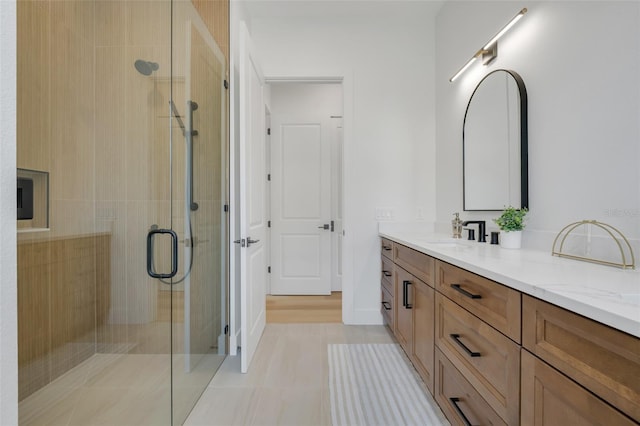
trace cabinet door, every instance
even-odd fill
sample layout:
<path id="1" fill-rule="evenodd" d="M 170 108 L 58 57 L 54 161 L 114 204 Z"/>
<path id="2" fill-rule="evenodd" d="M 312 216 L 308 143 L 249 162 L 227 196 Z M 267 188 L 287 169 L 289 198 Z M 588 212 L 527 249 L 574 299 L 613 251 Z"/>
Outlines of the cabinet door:
<path id="1" fill-rule="evenodd" d="M 521 426 L 533 425 L 540 426 L 597 425 L 618 426 L 635 425 L 636 423 L 597 397 L 539 359 L 523 349 L 521 357 L 522 371 L 521 384 Z"/>
<path id="2" fill-rule="evenodd" d="M 430 287 L 419 280 L 415 280 L 413 307 L 413 350 L 411 356 L 412 361 L 416 369 L 422 378 L 430 392 L 433 393 L 434 380 L 433 376 L 434 360 L 434 315 L 435 291 Z"/>
<path id="3" fill-rule="evenodd" d="M 500 417 L 486 402 L 476 390 L 444 355 L 436 347 L 435 352 L 435 389 L 434 396 L 440 407 L 451 424 L 461 426 L 480 425 L 508 426 Z"/>
<path id="4" fill-rule="evenodd" d="M 640 339 L 529 296 L 524 295 L 523 300 L 523 345 L 526 349 L 590 390 L 636 420 L 640 422 Z"/>
<path id="5" fill-rule="evenodd" d="M 396 311 L 395 332 L 396 337 L 408 356 L 410 356 L 412 352 L 413 319 L 414 292 L 416 279 L 410 274 L 401 268 L 396 267 L 395 273 L 396 279 L 395 289 L 396 293 L 394 298 Z"/>

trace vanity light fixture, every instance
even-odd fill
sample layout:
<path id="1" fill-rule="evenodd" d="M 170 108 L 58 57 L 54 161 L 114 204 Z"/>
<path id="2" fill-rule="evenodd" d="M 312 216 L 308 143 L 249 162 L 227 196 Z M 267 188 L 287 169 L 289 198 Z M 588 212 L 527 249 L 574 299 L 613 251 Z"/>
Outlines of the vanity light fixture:
<path id="1" fill-rule="evenodd" d="M 479 50 L 472 57 L 458 72 L 451 77 L 449 81 L 453 82 L 469 68 L 476 61 L 481 58 L 484 65 L 487 65 L 493 61 L 497 56 L 497 42 L 512 26 L 522 18 L 527 11 L 527 8 L 524 8 L 513 17 L 506 25 Z"/>

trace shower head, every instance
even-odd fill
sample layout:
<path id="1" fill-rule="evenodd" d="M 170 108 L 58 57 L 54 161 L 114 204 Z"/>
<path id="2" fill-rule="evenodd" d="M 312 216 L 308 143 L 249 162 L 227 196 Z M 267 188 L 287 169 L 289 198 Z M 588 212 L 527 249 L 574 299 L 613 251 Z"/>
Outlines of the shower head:
<path id="1" fill-rule="evenodd" d="M 135 61 L 134 65 L 137 71 L 141 74 L 146 76 L 150 76 L 153 72 L 159 69 L 159 64 L 154 62 L 142 60 L 143 59 L 139 59 Z"/>

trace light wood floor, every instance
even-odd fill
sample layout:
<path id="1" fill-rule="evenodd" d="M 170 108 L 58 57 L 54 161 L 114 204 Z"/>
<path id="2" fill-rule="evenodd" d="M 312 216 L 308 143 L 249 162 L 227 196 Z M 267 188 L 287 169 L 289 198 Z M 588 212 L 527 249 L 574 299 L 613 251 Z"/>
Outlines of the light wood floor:
<path id="1" fill-rule="evenodd" d="M 334 292 L 328 296 L 274 296 L 268 295 L 266 304 L 267 308 L 266 313 L 266 319 L 267 323 L 342 323 L 342 292 Z"/>
<path id="2" fill-rule="evenodd" d="M 328 344 L 373 343 L 397 343 L 387 327 L 379 325 L 356 326 L 335 324 L 267 324 L 247 374 L 240 373 L 240 356 L 227 357 L 186 421 L 185 426 L 219 425 L 226 426 L 254 425 L 265 426 L 332 426 L 329 384 Z"/>

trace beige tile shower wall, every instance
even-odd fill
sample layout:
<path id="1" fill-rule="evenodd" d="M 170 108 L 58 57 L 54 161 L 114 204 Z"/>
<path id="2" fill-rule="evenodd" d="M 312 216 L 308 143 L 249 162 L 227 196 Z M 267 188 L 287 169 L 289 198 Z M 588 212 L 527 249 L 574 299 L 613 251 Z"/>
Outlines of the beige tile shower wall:
<path id="1" fill-rule="evenodd" d="M 214 39 L 222 51 L 225 57 L 227 64 L 229 59 L 229 0 L 191 0 L 196 9 L 202 18 Z"/>
<path id="2" fill-rule="evenodd" d="M 50 171 L 50 77 L 51 71 L 49 66 L 41 66 L 50 63 L 51 54 L 50 49 L 51 42 L 50 31 L 50 6 L 49 2 L 31 1 L 23 1 L 18 8 L 18 88 L 17 135 L 19 143 L 17 145 L 17 168 Z M 33 220 L 22 220 L 17 223 L 17 228 L 41 228 L 42 223 L 37 223 Z M 45 213 L 42 205 L 35 203 L 35 217 L 41 217 Z M 37 191 L 40 186 L 36 184 L 33 190 Z"/>
<path id="3" fill-rule="evenodd" d="M 95 103 L 94 98 L 95 79 L 94 58 L 94 33 L 93 26 L 94 6 L 93 2 L 79 1 L 51 1 L 51 61 L 50 100 L 51 128 L 49 137 L 50 143 L 50 196 L 51 200 L 50 217 L 51 236 L 81 235 L 95 232 L 94 189 L 95 185 L 94 166 L 95 149 L 94 132 Z"/>
<path id="4" fill-rule="evenodd" d="M 17 116 L 17 167 L 46 171 L 50 170 L 50 153 L 51 149 L 50 138 L 50 79 L 51 69 L 50 65 L 51 24 L 50 1 L 20 1 L 18 5 L 18 29 L 17 40 L 18 56 L 17 73 L 18 77 L 17 86 L 18 95 Z"/>
<path id="5" fill-rule="evenodd" d="M 18 126 L 17 161 L 18 167 L 49 172 L 50 229 L 49 237 L 95 232 L 93 159 L 95 154 L 94 137 L 94 36 L 93 25 L 94 7 L 93 2 L 77 1 L 39 1 L 23 0 L 18 3 Z M 21 234 L 20 239 L 40 239 L 43 235 Z"/>
<path id="6" fill-rule="evenodd" d="M 146 1 L 96 1 L 95 37 L 96 73 L 96 197 L 98 226 L 112 233 L 112 264 L 111 309 L 108 316 L 108 326 L 98 329 L 98 340 L 101 350 L 108 352 L 121 350 L 127 345 L 153 347 L 139 327 L 156 320 L 157 298 L 157 283 L 146 275 L 146 235 L 151 225 L 170 227 L 169 151 L 167 118 L 169 113 L 170 2 Z M 159 69 L 150 76 L 144 76 L 135 69 L 134 64 L 137 59 L 159 63 Z"/>
<path id="7" fill-rule="evenodd" d="M 94 32 L 93 28 L 94 2 L 79 1 L 21 0 L 18 4 L 18 118 L 17 167 L 49 172 L 49 232 L 22 232 L 18 233 L 19 393 L 21 399 L 95 353 L 95 326 L 110 303 L 108 299 L 101 300 L 101 309 L 97 308 L 97 294 L 104 294 L 110 283 L 105 266 L 108 262 L 109 245 L 100 249 L 100 253 L 108 258 L 98 261 L 98 240 L 95 236 L 95 178 L 94 171 L 95 143 L 94 134 L 95 106 Z"/>

